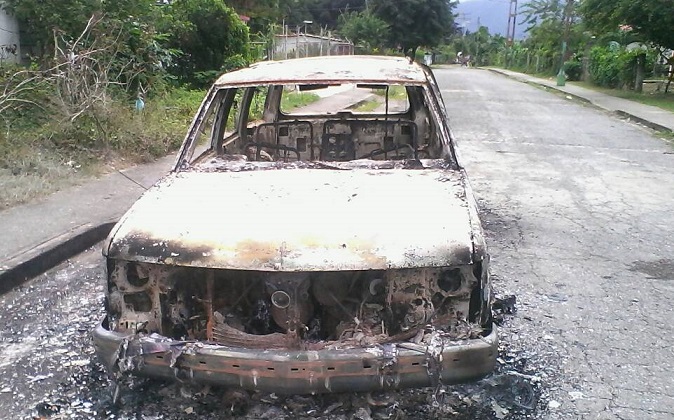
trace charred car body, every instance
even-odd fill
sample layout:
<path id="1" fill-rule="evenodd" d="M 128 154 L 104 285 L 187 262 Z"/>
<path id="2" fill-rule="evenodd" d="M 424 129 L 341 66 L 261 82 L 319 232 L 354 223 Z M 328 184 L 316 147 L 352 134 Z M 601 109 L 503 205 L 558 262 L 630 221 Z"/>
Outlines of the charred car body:
<path id="1" fill-rule="evenodd" d="M 104 248 L 107 264 L 106 317 L 93 334 L 97 352 L 114 375 L 135 374 L 285 393 L 308 393 L 377 390 L 454 383 L 478 379 L 493 370 L 497 351 L 497 334 L 491 323 L 488 257 L 474 199 L 463 168 L 459 165 L 439 90 L 429 69 L 404 59 L 375 57 L 326 57 L 262 63 L 221 76 L 207 95 L 189 131 L 172 172 L 142 196 L 112 230 Z M 284 97 L 308 90 L 325 98 L 299 110 L 285 109 Z"/>

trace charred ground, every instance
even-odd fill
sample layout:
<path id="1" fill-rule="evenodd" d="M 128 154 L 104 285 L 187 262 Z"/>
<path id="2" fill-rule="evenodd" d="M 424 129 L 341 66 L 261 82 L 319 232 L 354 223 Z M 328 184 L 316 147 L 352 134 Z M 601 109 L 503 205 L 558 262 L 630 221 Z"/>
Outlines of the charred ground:
<path id="1" fill-rule="evenodd" d="M 554 342 L 522 333 L 522 323 L 527 324 L 526 301 L 515 304 L 505 287 L 509 280 L 498 277 L 498 266 L 494 277 L 497 296 L 496 315 L 499 321 L 501 342 L 497 370 L 479 383 L 381 393 L 354 393 L 312 396 L 286 396 L 212 387 L 199 387 L 167 382 L 131 378 L 120 384 L 120 405 L 112 404 L 113 384 L 94 356 L 90 332 L 103 316 L 103 263 L 97 247 L 2 297 L 2 304 L 5 310 L 0 319 L 3 335 L 2 344 L 6 351 L 13 348 L 14 358 L 0 365 L 3 379 L 0 383 L 0 410 L 17 413 L 17 418 L 59 418 L 178 419 L 191 417 L 209 419 L 222 418 L 223 413 L 236 419 L 293 418 L 316 419 L 409 419 L 413 418 L 498 419 L 540 418 L 547 408 L 549 400 L 548 391 L 558 379 L 560 362 Z M 492 240 L 517 242 L 517 236 L 507 239 L 516 230 L 517 222 L 487 209 L 483 215 L 488 235 Z"/>

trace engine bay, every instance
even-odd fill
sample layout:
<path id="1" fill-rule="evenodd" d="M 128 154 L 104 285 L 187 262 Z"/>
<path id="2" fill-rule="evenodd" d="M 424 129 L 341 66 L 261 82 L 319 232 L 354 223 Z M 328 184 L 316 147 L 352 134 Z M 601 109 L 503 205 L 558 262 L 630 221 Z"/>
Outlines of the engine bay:
<path id="1" fill-rule="evenodd" d="M 318 350 L 328 348 L 347 348 L 369 346 L 394 342 L 421 340 L 428 327 L 441 330 L 456 340 L 480 337 L 484 332 L 483 295 L 481 291 L 482 268 L 479 264 L 455 267 L 326 272 L 269 272 L 196 268 L 111 260 L 108 265 L 108 291 L 107 302 L 108 324 L 113 331 L 141 334 L 158 334 L 175 340 L 194 340 L 244 348 Z"/>

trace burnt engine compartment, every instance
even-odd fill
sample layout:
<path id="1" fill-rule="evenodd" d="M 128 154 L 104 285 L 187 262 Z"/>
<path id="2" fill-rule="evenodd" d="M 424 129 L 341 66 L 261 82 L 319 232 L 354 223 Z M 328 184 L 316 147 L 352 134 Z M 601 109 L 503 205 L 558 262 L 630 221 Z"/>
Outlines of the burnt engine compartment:
<path id="1" fill-rule="evenodd" d="M 158 265 L 108 260 L 108 295 L 106 300 L 109 326 L 114 331 L 140 333 L 156 333 L 176 340 L 199 340 L 237 347 L 275 349 L 314 349 L 364 346 L 415 339 L 429 326 L 440 329 L 455 339 L 477 338 L 487 332 L 482 329 L 488 316 L 483 283 L 487 281 L 480 264 L 457 267 L 359 271 L 321 272 L 270 272 L 223 270 Z"/>

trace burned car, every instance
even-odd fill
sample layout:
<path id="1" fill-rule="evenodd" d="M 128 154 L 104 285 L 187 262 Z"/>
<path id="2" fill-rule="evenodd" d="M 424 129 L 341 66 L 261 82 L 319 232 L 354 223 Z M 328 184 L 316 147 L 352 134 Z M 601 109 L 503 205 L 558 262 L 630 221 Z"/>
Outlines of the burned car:
<path id="1" fill-rule="evenodd" d="M 93 333 L 96 351 L 114 376 L 139 375 L 281 393 L 312 393 L 381 390 L 474 381 L 493 370 L 497 352 L 497 334 L 491 320 L 489 259 L 475 201 L 464 170 L 460 165 L 437 84 L 429 68 L 402 58 L 348 56 L 315 58 L 260 63 L 221 76 L 206 96 L 190 128 L 172 171 L 142 196 L 113 228 L 104 246 L 107 268 L 106 317 Z M 314 102 L 297 107 L 290 105 L 298 96 Z"/>

